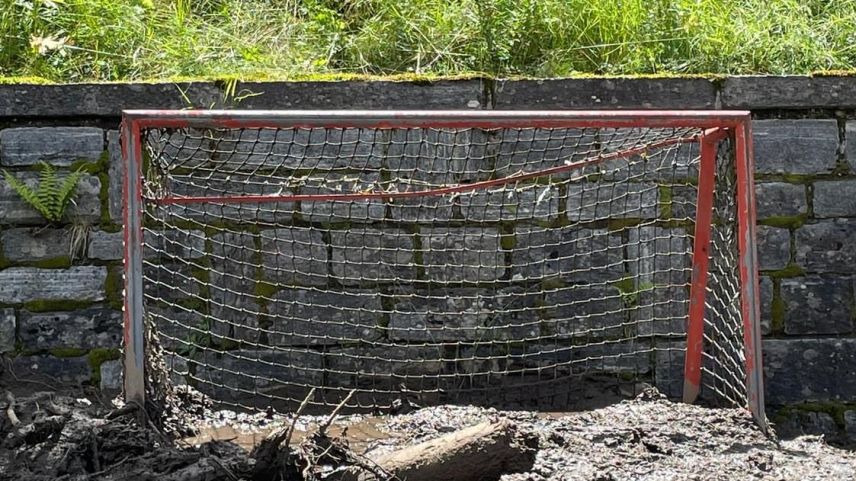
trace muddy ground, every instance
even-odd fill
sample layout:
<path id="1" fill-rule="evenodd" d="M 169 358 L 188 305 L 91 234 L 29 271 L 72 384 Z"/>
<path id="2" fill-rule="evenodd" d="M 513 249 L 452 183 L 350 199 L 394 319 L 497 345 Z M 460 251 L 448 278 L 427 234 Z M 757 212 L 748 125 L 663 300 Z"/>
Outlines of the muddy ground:
<path id="1" fill-rule="evenodd" d="M 561 414 L 501 411 L 467 406 L 430 407 L 395 416 L 337 416 L 329 434 L 368 459 L 486 421 L 510 420 L 519 431 L 535 433 L 539 445 L 534 464 L 524 472 L 503 474 L 501 481 L 548 480 L 726 480 L 747 479 L 770 480 L 856 480 L 856 454 L 827 445 L 822 438 L 806 436 L 780 443 L 758 431 L 746 411 L 705 408 L 669 402 L 651 390 L 638 398 L 591 411 Z M 288 416 L 248 415 L 196 406 L 195 431 L 180 432 L 136 421 L 136 413 L 127 413 L 91 391 L 63 389 L 61 393 L 31 387 L 27 391 L 9 387 L 0 393 L 0 480 L 160 480 L 209 481 L 252 479 L 255 461 L 248 451 L 270 432 L 293 423 Z M 325 418 L 300 417 L 290 446 L 299 446 Z M 311 471 L 290 470 L 287 479 L 334 479 L 333 469 L 315 465 Z M 265 473 L 266 479 L 282 478 L 279 474 Z"/>

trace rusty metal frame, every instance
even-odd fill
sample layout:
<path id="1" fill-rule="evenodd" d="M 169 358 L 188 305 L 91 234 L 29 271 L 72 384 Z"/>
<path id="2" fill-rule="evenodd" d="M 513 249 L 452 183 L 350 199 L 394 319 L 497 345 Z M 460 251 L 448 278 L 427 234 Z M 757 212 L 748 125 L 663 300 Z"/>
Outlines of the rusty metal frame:
<path id="1" fill-rule="evenodd" d="M 748 406 L 758 424 L 766 430 L 761 353 L 758 269 L 755 245 L 755 210 L 750 115 L 748 111 L 438 111 L 357 111 L 351 110 L 305 111 L 299 110 L 281 111 L 124 110 L 121 137 L 126 170 L 124 185 L 125 294 L 124 323 L 125 358 L 125 396 L 127 401 L 143 404 L 145 400 L 143 291 L 142 278 L 142 129 L 149 128 L 475 128 L 489 129 L 512 128 L 692 128 L 706 129 L 701 138 L 672 140 L 672 143 L 699 141 L 702 147 L 701 173 L 699 181 L 699 202 L 696 225 L 685 369 L 685 401 L 694 402 L 701 385 L 701 361 L 703 344 L 704 305 L 714 183 L 715 143 L 727 136 L 734 140 L 737 177 L 738 241 L 741 284 L 740 303 L 744 326 L 744 347 L 746 362 Z M 421 192 L 355 194 L 361 199 L 435 195 L 477 189 L 578 168 L 589 164 L 584 162 L 487 182 Z M 231 202 L 254 202 L 300 200 L 305 196 L 243 196 L 218 199 Z M 218 200 L 213 198 L 172 197 L 158 202 L 182 204 Z M 356 198 L 354 194 L 334 194 L 330 199 L 345 200 Z M 603 158 L 589 162 L 603 162 Z"/>

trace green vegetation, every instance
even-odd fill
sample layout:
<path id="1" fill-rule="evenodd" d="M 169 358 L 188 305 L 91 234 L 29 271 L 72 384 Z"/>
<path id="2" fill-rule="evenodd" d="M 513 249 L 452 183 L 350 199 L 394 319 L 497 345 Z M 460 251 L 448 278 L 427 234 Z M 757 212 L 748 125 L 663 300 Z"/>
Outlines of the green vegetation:
<path id="1" fill-rule="evenodd" d="M 38 188 L 32 188 L 9 172 L 4 170 L 4 175 L 7 182 L 23 200 L 29 204 L 50 222 L 60 222 L 67 206 L 71 202 L 79 183 L 85 172 L 82 168 L 74 171 L 60 181 L 55 168 L 46 162 L 41 162 Z"/>
<path id="2" fill-rule="evenodd" d="M 278 79 L 401 74 L 424 77 L 484 73 L 492 75 L 545 77 L 593 74 L 801 73 L 853 69 L 856 55 L 856 0 L 253 0 L 0 0 L 0 76 L 65 81 L 202 78 L 217 79 Z"/>

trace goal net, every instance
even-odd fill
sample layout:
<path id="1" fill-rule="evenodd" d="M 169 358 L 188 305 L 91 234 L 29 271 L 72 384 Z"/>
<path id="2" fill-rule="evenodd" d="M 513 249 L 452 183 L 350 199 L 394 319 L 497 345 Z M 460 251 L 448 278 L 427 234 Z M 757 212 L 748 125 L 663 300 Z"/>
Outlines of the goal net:
<path id="1" fill-rule="evenodd" d="M 291 410 L 303 401 L 322 410 L 346 400 L 349 407 L 384 411 L 405 404 L 467 403 L 547 410 L 571 409 L 611 402 L 652 384 L 671 397 L 720 405 L 750 407 L 763 422 L 751 166 L 747 114 L 739 112 L 518 112 L 137 112 L 126 112 L 123 138 L 128 169 L 126 191 L 126 396 L 142 399 L 147 368 L 145 351 L 153 338 L 163 349 L 170 382 L 193 386 L 220 403 L 241 408 Z"/>

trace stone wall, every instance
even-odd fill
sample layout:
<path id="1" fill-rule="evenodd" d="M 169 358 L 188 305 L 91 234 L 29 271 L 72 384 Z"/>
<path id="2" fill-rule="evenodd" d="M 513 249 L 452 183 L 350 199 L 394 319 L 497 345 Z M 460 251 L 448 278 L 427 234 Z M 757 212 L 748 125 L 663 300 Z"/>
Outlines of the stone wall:
<path id="1" fill-rule="evenodd" d="M 63 172 L 83 166 L 86 171 L 71 216 L 61 223 L 47 226 L 40 215 L 23 203 L 5 182 L 0 180 L 0 347 L 17 375 L 33 370 L 67 381 L 116 386 L 121 335 L 121 165 L 117 139 L 119 112 L 125 108 L 185 108 L 190 104 L 200 107 L 275 108 L 582 109 L 752 109 L 754 124 L 767 402 L 772 407 L 788 406 L 782 413 L 799 413 L 784 424 L 785 428 L 830 431 L 856 437 L 856 285 L 856 77 L 738 77 L 722 79 L 606 79 L 501 81 L 475 80 L 402 83 L 396 82 L 243 83 L 237 90 L 259 94 L 234 104 L 216 83 L 173 84 L 31 85 L 0 85 L 0 166 L 26 182 L 35 182 L 37 161 L 48 161 Z M 80 221 L 90 225 L 88 236 L 81 236 Z"/>

